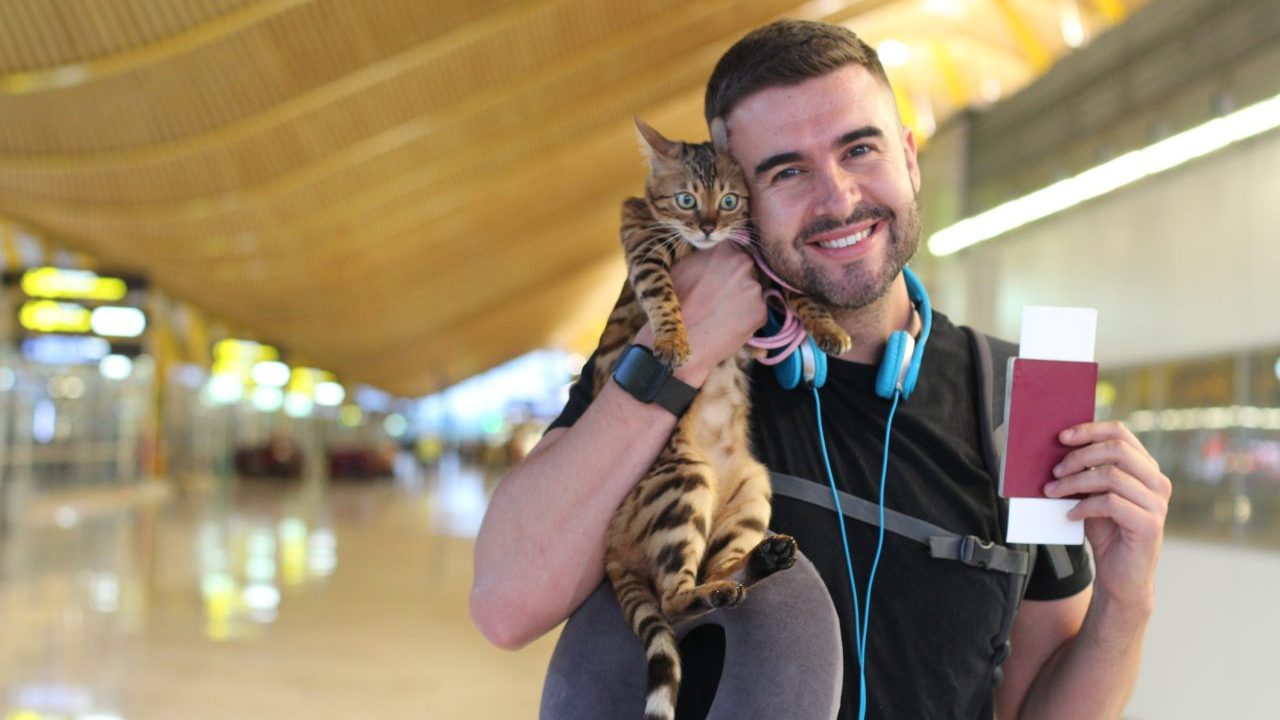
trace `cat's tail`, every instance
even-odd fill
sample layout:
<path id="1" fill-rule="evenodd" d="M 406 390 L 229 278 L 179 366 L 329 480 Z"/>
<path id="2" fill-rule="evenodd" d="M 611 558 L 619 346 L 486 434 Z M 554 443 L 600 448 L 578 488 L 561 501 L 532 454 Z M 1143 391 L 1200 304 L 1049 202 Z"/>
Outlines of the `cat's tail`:
<path id="1" fill-rule="evenodd" d="M 648 687 L 644 720 L 674 720 L 676 701 L 679 693 L 681 670 L 675 633 L 661 610 L 660 604 L 650 584 L 633 573 L 627 572 L 616 578 L 614 586 L 627 623 L 643 644 L 646 656 Z"/>

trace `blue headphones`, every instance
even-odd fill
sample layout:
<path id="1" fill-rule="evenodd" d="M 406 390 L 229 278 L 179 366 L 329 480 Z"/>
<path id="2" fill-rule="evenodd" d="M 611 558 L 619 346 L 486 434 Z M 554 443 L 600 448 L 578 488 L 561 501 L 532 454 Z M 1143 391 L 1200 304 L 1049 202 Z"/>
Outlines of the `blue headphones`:
<path id="1" fill-rule="evenodd" d="M 931 305 L 924 286 L 910 269 L 904 266 L 902 271 L 909 297 L 923 320 L 918 342 L 906 331 L 891 332 L 876 378 L 875 391 L 880 398 L 892 401 L 886 423 L 879 489 L 879 535 L 873 562 L 867 579 L 865 597 L 860 601 L 840 499 L 827 451 L 818 389 L 825 383 L 827 372 L 827 357 L 809 336 L 788 356 L 774 367 L 775 376 L 784 389 L 791 390 L 803 385 L 813 394 L 821 452 L 832 494 L 853 601 L 854 619 L 854 646 L 858 660 L 859 692 L 859 720 L 866 718 L 866 649 L 869 633 L 873 586 L 884 543 L 884 506 L 892 424 L 899 402 L 908 397 L 915 388 L 925 347 L 932 325 Z M 781 324 L 771 309 L 766 327 L 766 334 L 777 334 Z M 769 354 L 776 355 L 785 350 L 774 350 Z"/>
<path id="2" fill-rule="evenodd" d="M 909 296 L 922 318 L 922 327 L 918 341 L 905 331 L 895 331 L 890 335 L 877 375 L 875 391 L 880 398 L 892 399 L 895 391 L 900 391 L 903 399 L 908 398 L 916 384 L 925 346 L 931 330 L 932 318 L 930 301 L 924 286 L 910 268 L 904 266 L 903 273 Z M 782 387 L 789 390 L 803 385 L 808 388 L 823 387 L 827 374 L 827 357 L 812 338 L 807 337 L 793 353 L 774 367 L 775 376 Z M 777 334 L 782 323 L 771 309 L 765 329 L 765 335 Z M 774 349 L 769 354 L 773 356 L 783 351 Z"/>

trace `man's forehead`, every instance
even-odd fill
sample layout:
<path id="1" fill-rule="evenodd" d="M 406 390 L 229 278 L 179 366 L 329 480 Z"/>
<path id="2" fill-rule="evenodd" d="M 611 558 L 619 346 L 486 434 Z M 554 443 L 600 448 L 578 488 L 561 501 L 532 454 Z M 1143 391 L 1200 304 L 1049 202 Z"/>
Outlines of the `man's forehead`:
<path id="1" fill-rule="evenodd" d="M 774 153 L 797 151 L 798 145 L 829 144 L 849 132 L 862 127 L 875 127 L 887 136 L 898 127 L 891 93 L 866 69 L 856 65 L 849 65 L 821 76 L 790 85 L 769 87 L 745 97 L 735 105 L 726 118 L 730 147 L 736 157 L 740 153 L 754 156 L 737 158 L 744 162 Z"/>

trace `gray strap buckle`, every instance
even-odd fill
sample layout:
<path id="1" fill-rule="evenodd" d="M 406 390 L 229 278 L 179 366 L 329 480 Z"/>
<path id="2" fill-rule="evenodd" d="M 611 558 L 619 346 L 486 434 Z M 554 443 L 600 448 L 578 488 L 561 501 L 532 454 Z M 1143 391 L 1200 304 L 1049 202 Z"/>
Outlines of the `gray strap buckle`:
<path id="1" fill-rule="evenodd" d="M 932 557 L 959 561 L 971 567 L 1010 574 L 1023 575 L 1030 571 L 1030 554 L 1020 549 L 1006 547 L 994 542 L 985 541 L 973 535 L 964 536 L 935 536 L 928 539 Z"/>
<path id="2" fill-rule="evenodd" d="M 972 535 L 968 535 L 961 538 L 959 560 L 967 565 L 979 567 L 983 569 L 991 569 L 997 560 L 995 550 L 996 546 L 993 542 L 984 541 Z"/>

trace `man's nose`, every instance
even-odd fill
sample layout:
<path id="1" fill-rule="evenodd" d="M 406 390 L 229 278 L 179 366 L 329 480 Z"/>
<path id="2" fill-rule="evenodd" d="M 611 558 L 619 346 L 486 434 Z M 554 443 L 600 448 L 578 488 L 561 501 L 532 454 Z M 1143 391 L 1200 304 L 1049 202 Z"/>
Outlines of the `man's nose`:
<path id="1" fill-rule="evenodd" d="M 855 176 L 838 166 L 821 169 L 817 174 L 818 185 L 815 189 L 815 210 L 818 214 L 837 218 L 842 220 L 850 216 L 861 200 L 861 192 Z"/>

